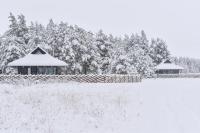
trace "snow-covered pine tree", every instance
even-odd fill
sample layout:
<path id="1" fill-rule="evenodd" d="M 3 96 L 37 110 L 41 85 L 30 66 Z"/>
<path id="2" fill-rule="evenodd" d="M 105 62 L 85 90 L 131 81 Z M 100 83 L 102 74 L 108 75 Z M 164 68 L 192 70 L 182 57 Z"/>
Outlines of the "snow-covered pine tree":
<path id="1" fill-rule="evenodd" d="M 134 45 L 137 45 L 146 52 L 144 53 L 148 55 L 150 53 L 149 42 L 146 36 L 146 34 L 142 29 L 141 34 L 141 35 L 136 34 L 132 34 L 130 38 L 126 35 L 124 41 L 126 41 L 126 45 L 127 44 L 129 45 L 127 46 L 126 47 L 127 50 L 132 47 L 134 47 Z"/>
<path id="2" fill-rule="evenodd" d="M 150 49 L 150 55 L 153 60 L 155 64 L 159 64 L 160 63 L 164 60 L 170 58 L 170 53 L 165 42 L 161 39 L 159 38 L 155 39 L 152 39 Z"/>
<path id="3" fill-rule="evenodd" d="M 49 22 L 46 27 L 46 31 L 47 43 L 48 44 L 51 46 L 52 50 L 51 49 L 51 54 L 55 57 L 59 57 L 60 52 L 61 52 L 59 48 L 58 37 L 59 37 L 58 32 L 58 25 L 55 24 L 51 18 L 49 21 Z"/>
<path id="4" fill-rule="evenodd" d="M 18 22 L 15 16 L 11 13 L 10 12 L 9 20 L 10 22 L 9 29 L 2 37 L 1 51 L 2 50 L 3 50 L 3 54 L 1 56 L 1 66 L 4 67 L 10 62 L 19 58 L 20 57 L 24 56 L 26 54 L 26 50 L 28 47 L 27 48 L 28 38 L 27 40 L 28 29 L 26 25 L 25 17 L 23 15 L 19 15 L 18 18 Z"/>
<path id="5" fill-rule="evenodd" d="M 17 36 L 17 40 L 20 45 L 19 45 L 21 50 L 23 54 L 26 54 L 27 53 L 27 49 L 29 49 L 28 43 L 29 41 L 29 37 L 28 33 L 29 35 L 28 30 L 29 30 L 26 24 L 25 16 L 21 14 L 22 15 L 18 15 L 18 28 L 16 38 Z"/>
<path id="6" fill-rule="evenodd" d="M 11 12 L 8 18 L 9 18 L 10 25 L 9 26 L 9 30 L 4 34 L 7 35 L 17 35 L 18 29 L 18 23 L 16 18 Z"/>
<path id="7" fill-rule="evenodd" d="M 96 42 L 95 44 L 98 48 L 98 52 L 100 56 L 99 60 L 100 68 L 100 73 L 103 74 L 108 74 L 109 72 L 110 70 L 111 72 L 111 62 L 113 50 L 113 44 L 109 41 L 107 36 L 104 34 L 102 30 L 100 30 L 96 35 Z"/>
<path id="8" fill-rule="evenodd" d="M 141 48 L 145 51 L 145 54 L 149 55 L 150 54 L 149 41 L 147 38 L 146 34 L 142 29 L 141 33 L 140 42 L 139 44 Z"/>
<path id="9" fill-rule="evenodd" d="M 89 67 L 88 69 L 88 73 L 91 74 L 99 74 L 100 68 L 99 64 L 98 63 L 100 62 L 98 62 L 100 58 L 100 56 L 98 52 L 98 49 L 96 45 L 94 45 L 95 43 L 95 39 L 93 33 L 89 32 L 86 32 L 85 30 L 86 35 L 85 33 L 85 45 L 87 46 L 88 50 L 87 49 L 87 54 L 90 55 L 90 58 L 87 59 L 87 63 Z"/>
<path id="10" fill-rule="evenodd" d="M 112 69 L 111 73 L 114 74 L 130 74 L 137 73 L 137 71 L 134 65 L 131 64 L 132 61 L 129 58 L 126 54 L 121 51 L 116 51 L 112 60 L 113 60 L 112 63 Z"/>
<path id="11" fill-rule="evenodd" d="M 74 68 L 74 70 L 71 70 L 76 74 L 87 74 L 89 66 L 88 61 L 88 60 L 90 57 L 90 55 L 86 52 L 88 51 L 88 47 L 85 45 L 83 44 L 85 44 L 84 33 L 85 33 L 83 29 L 82 29 L 77 26 L 76 25 L 73 29 L 73 34 L 70 34 L 73 36 L 70 36 L 70 41 L 69 39 L 71 47 L 74 54 L 73 57 L 74 55 L 74 63 L 72 68 Z"/>
<path id="12" fill-rule="evenodd" d="M 144 47 L 141 46 L 144 46 L 142 42 L 144 41 L 142 37 L 141 37 L 136 34 L 137 35 L 132 35 L 128 41 L 126 41 L 126 45 L 125 50 L 127 54 L 131 61 L 131 65 L 132 65 L 136 68 L 138 73 L 142 74 L 143 76 L 147 77 L 151 76 L 154 72 L 154 70 L 153 65 L 154 67 L 153 61 L 149 55 L 149 54 L 145 53 L 147 52 Z"/>
<path id="13" fill-rule="evenodd" d="M 97 59 L 98 61 L 97 53 L 97 49 L 94 44 L 94 38 L 92 33 L 88 32 L 81 28 L 77 26 L 68 26 L 65 31 L 64 42 L 64 43 L 62 50 L 63 56 L 63 60 L 67 62 L 68 65 L 69 63 L 68 69 L 68 73 L 75 74 L 84 74 L 97 73 L 98 71 L 98 64 Z"/>
<path id="14" fill-rule="evenodd" d="M 93 47 L 94 41 L 93 36 L 92 34 L 77 26 L 74 27 L 76 35 L 76 39 L 79 43 L 80 45 L 76 49 L 76 53 L 78 58 L 77 62 L 81 62 L 78 64 L 80 64 L 82 69 L 81 72 L 83 74 L 89 74 L 93 72 L 93 73 L 97 73 L 98 68 L 97 55 L 97 49 L 94 45 Z"/>
<path id="15" fill-rule="evenodd" d="M 29 27 L 29 32 L 28 36 L 29 40 L 28 45 L 29 48 L 27 49 L 27 53 L 31 52 L 29 51 L 31 50 L 37 46 L 40 45 L 42 45 L 44 49 L 46 49 L 49 53 L 51 49 L 51 48 L 47 42 L 48 41 L 46 31 L 44 26 L 40 24 L 31 22 L 31 25 Z"/>
<path id="16" fill-rule="evenodd" d="M 21 52 L 23 51 L 21 50 L 19 45 L 21 45 L 15 40 L 17 40 L 15 36 L 10 36 L 12 37 L 7 36 L 2 39 L 2 44 L 0 48 L 3 53 L 2 53 L 0 58 L 1 62 L 0 66 L 2 67 L 2 70 L 5 70 L 4 73 L 6 72 L 7 73 L 13 73 L 9 70 L 11 69 L 7 70 L 9 69 L 5 69 L 7 64 L 10 62 L 11 62 L 19 58 L 25 54 Z"/>
<path id="17" fill-rule="evenodd" d="M 22 15 L 18 15 L 18 27 L 16 36 L 19 37 L 25 37 L 25 36 L 28 32 L 28 28 L 26 24 L 25 16 L 21 14 Z M 26 39 L 25 42 L 27 41 Z"/>

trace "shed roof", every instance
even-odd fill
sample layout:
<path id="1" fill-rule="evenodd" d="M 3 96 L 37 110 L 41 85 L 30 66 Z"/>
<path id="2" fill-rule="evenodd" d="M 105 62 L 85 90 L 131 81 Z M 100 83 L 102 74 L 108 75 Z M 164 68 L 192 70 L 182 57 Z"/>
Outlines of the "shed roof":
<path id="1" fill-rule="evenodd" d="M 156 67 L 157 70 L 183 70 L 184 68 L 175 64 L 173 64 L 170 60 L 166 60 L 164 61 L 157 66 Z"/>
<path id="2" fill-rule="evenodd" d="M 39 47 L 36 48 L 30 53 L 24 57 L 14 61 L 8 64 L 8 66 L 67 66 L 67 64 L 65 62 L 58 59 L 54 57 L 53 57 L 46 52 L 46 51 Z"/>

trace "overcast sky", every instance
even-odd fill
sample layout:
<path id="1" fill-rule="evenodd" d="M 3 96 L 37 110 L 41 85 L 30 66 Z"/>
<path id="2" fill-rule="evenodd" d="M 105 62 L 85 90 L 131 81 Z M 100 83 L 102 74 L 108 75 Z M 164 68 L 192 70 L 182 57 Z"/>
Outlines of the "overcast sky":
<path id="1" fill-rule="evenodd" d="M 144 30 L 149 38 L 154 37 L 160 37 L 164 39 L 167 43 L 172 55 L 179 56 L 187 56 L 191 57 L 200 58 L 200 1 L 198 0 L 7 0 L 1 1 L 0 8 L 0 35 L 7 29 L 8 25 L 8 19 L 9 11 L 16 15 L 21 13 L 25 15 L 26 19 L 29 21 L 36 21 L 43 24 L 47 24 L 51 17 L 56 23 L 63 21 L 73 25 L 75 24 L 88 30 L 95 32 L 102 28 L 105 33 L 111 33 L 118 36 L 122 36 L 125 34 L 129 34 L 137 32 Z"/>

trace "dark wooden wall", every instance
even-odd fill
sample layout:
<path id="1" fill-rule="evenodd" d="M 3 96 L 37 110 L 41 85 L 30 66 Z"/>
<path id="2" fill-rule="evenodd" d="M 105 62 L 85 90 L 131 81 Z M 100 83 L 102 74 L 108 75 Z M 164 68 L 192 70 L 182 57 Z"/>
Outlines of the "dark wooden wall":
<path id="1" fill-rule="evenodd" d="M 158 74 L 178 74 L 182 71 L 181 70 L 177 70 L 173 69 L 175 70 L 159 70 L 155 72 Z"/>
<path id="2" fill-rule="evenodd" d="M 28 75 L 30 73 L 32 75 L 45 74 L 50 75 L 55 74 L 59 74 L 58 71 L 58 67 L 52 67 L 44 66 L 40 67 L 34 66 L 23 66 L 25 67 L 21 66 L 19 66 L 17 67 L 18 73 L 18 74 L 23 75 Z M 40 70 L 42 67 L 42 73 Z"/>

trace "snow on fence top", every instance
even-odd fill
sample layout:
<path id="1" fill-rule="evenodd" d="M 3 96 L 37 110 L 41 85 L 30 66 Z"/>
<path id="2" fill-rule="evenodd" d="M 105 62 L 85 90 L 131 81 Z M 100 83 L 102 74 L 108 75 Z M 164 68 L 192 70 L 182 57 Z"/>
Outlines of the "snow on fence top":
<path id="1" fill-rule="evenodd" d="M 48 53 L 41 48 L 39 47 L 38 47 L 35 49 L 30 53 L 24 57 L 20 59 L 14 61 L 8 64 L 8 66 L 67 66 L 67 64 L 63 61 L 57 59 L 48 54 Z"/>
<path id="2" fill-rule="evenodd" d="M 183 70 L 184 68 L 180 66 L 174 64 L 173 65 L 171 61 L 167 60 L 165 61 L 164 61 L 160 64 L 157 66 L 156 67 L 157 70 Z"/>

